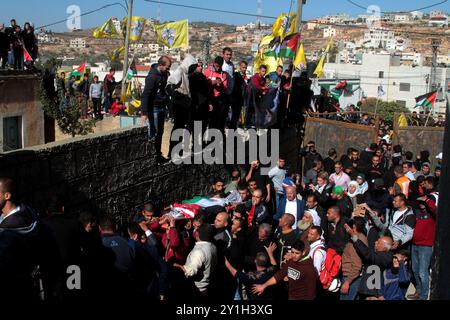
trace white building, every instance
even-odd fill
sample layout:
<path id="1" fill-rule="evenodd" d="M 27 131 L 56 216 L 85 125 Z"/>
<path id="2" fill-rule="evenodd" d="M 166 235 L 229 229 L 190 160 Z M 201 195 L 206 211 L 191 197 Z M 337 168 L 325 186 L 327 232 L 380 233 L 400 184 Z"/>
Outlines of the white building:
<path id="1" fill-rule="evenodd" d="M 437 57 L 437 61 L 438 65 L 442 65 L 441 64 L 448 66 L 446 67 L 450 67 L 450 54 L 446 55 L 438 55 Z"/>
<path id="2" fill-rule="evenodd" d="M 41 43 L 46 43 L 44 44 L 51 43 L 55 43 L 56 41 L 56 40 L 52 35 L 45 33 L 39 33 L 37 36 L 38 42 Z"/>
<path id="3" fill-rule="evenodd" d="M 75 38 L 70 40 L 70 48 L 86 48 L 86 40 L 82 38 Z"/>
<path id="4" fill-rule="evenodd" d="M 387 41 L 385 46 L 386 50 L 397 52 L 395 51 L 404 51 L 408 48 L 410 44 L 410 40 L 402 37 L 395 37 L 394 39 L 390 39 Z"/>
<path id="5" fill-rule="evenodd" d="M 381 28 L 383 29 L 370 29 L 364 33 L 364 42 L 366 47 L 378 48 L 381 44 L 381 47 L 386 48 L 388 41 L 391 41 L 395 39 L 395 34 L 394 32 L 389 30 L 390 29 Z"/>
<path id="6" fill-rule="evenodd" d="M 409 23 L 411 19 L 411 17 L 409 13 L 398 13 L 400 14 L 395 14 L 394 18 L 394 22 L 397 23 Z"/>
<path id="7" fill-rule="evenodd" d="M 245 26 L 237 26 L 236 28 L 236 32 L 246 32 L 247 30 L 247 26 L 243 25 Z"/>
<path id="8" fill-rule="evenodd" d="M 324 29 L 323 30 L 323 38 L 327 38 L 334 37 L 336 36 L 337 32 L 336 28 L 330 27 L 332 26 L 328 26 Z"/>
<path id="9" fill-rule="evenodd" d="M 307 30 L 312 31 L 310 30 L 314 30 L 316 29 L 318 25 L 318 21 L 316 20 L 310 20 L 312 21 L 308 21 L 307 24 Z"/>
<path id="10" fill-rule="evenodd" d="M 422 20 L 424 15 L 424 13 L 420 11 L 412 11 L 411 13 L 410 11 L 411 19 L 414 20 Z"/>
<path id="11" fill-rule="evenodd" d="M 431 26 L 448 26 L 449 24 L 449 20 L 448 16 L 441 16 L 439 17 L 431 17 L 428 23 L 430 27 Z"/>
<path id="12" fill-rule="evenodd" d="M 402 53 L 401 56 L 400 60 L 402 65 L 418 66 L 422 66 L 423 65 L 423 61 L 424 59 L 422 54 L 421 53 L 413 52 L 409 52 L 407 53 Z"/>
<path id="13" fill-rule="evenodd" d="M 429 85 L 427 82 L 431 71 L 430 67 L 426 67 L 420 66 L 416 67 L 401 65 L 401 56 L 386 54 L 363 54 L 362 65 L 327 63 L 324 68 L 325 78 L 330 79 L 359 78 L 364 95 L 368 97 L 377 97 L 379 85 L 383 86 L 385 94 L 381 99 L 385 101 L 394 101 L 412 110 L 415 105 L 415 98 L 429 91 Z M 438 68 L 436 77 L 439 86 L 443 89 L 446 85 L 446 79 L 450 78 L 450 68 Z M 435 107 L 436 111 L 445 111 L 445 101 L 437 101 Z"/>
<path id="14" fill-rule="evenodd" d="M 249 23 L 245 26 L 249 29 L 255 29 L 256 28 L 256 24 L 252 22 Z"/>

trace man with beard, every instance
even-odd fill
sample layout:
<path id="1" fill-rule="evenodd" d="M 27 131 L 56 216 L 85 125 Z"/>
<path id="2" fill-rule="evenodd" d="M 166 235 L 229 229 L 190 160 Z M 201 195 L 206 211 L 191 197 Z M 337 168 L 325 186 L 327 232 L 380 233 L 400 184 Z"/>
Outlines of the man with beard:
<path id="1" fill-rule="evenodd" d="M 296 195 L 297 195 L 295 187 L 290 186 L 285 188 L 286 192 L 286 198 L 281 201 L 277 209 L 277 213 L 275 217 L 274 215 L 274 220 L 277 221 L 285 214 L 290 214 L 294 217 L 294 221 L 293 230 L 297 229 L 297 222 L 302 219 L 305 208 L 305 202 L 297 199 Z"/>
<path id="2" fill-rule="evenodd" d="M 352 203 L 350 199 L 347 195 L 344 194 L 344 189 L 340 186 L 335 186 L 332 191 L 331 198 L 335 201 L 334 205 L 338 207 L 339 207 L 341 215 L 349 220 L 353 211 L 353 207 Z"/>
<path id="3" fill-rule="evenodd" d="M 305 242 L 305 244 L 308 249 L 309 245 L 308 240 L 308 235 L 309 231 L 312 227 L 316 226 L 320 227 L 321 223 L 321 219 L 317 213 L 314 209 L 310 209 L 305 211 L 303 217 L 298 223 L 298 229 L 300 233 L 300 239 Z"/>

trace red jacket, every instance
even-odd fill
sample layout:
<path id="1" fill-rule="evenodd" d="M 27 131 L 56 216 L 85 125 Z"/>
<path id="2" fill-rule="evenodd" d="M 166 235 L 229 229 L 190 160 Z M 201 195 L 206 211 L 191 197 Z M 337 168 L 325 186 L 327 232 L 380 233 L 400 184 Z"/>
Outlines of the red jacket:
<path id="1" fill-rule="evenodd" d="M 172 228 L 163 235 L 162 239 L 162 243 L 166 250 L 165 257 L 165 261 L 169 263 L 177 263 L 182 265 L 184 264 L 188 254 L 189 244 L 189 238 L 180 239 L 180 234 L 176 228 Z"/>
<path id="2" fill-rule="evenodd" d="M 263 78 L 259 72 L 252 77 L 253 86 L 259 94 L 260 93 L 267 93 L 269 90 L 265 88 L 267 82 L 264 76 Z"/>
<path id="3" fill-rule="evenodd" d="M 437 208 L 435 200 L 431 198 L 427 198 L 426 203 L 427 209 L 425 213 L 419 212 L 416 216 L 416 224 L 414 230 L 412 242 L 414 245 L 423 246 L 434 246 L 435 235 L 436 215 L 436 208 Z"/>
<path id="4" fill-rule="evenodd" d="M 204 74 L 207 78 L 209 82 L 212 86 L 214 91 L 214 97 L 218 97 L 225 93 L 227 91 L 228 87 L 228 78 L 226 73 L 222 71 L 223 72 L 217 72 L 214 67 L 213 65 L 209 65 L 207 69 L 204 72 Z M 212 85 L 212 81 L 217 79 L 215 78 L 221 78 L 222 80 L 221 84 Z"/>

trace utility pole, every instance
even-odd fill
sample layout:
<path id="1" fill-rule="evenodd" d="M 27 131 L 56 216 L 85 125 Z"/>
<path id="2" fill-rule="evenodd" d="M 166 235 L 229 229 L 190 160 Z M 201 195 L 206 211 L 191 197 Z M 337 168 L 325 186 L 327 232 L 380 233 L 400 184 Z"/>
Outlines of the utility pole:
<path id="1" fill-rule="evenodd" d="M 441 195 L 437 212 L 434 253 L 435 259 L 433 260 L 432 269 L 430 295 L 430 300 L 450 300 L 450 274 L 447 269 L 450 263 L 450 241 L 448 241 L 450 234 L 450 215 L 448 214 L 450 209 L 450 198 L 446 196 L 450 186 L 450 124 L 448 120 L 450 115 L 450 92 L 447 92 L 446 124 L 445 129 L 443 147 L 443 158 L 442 173 L 440 178 L 439 189 Z"/>
<path id="2" fill-rule="evenodd" d="M 126 93 L 126 83 L 127 75 L 128 71 L 129 47 L 131 28 L 131 24 L 133 9 L 133 0 L 128 0 L 128 15 L 126 31 L 125 46 L 125 51 L 123 69 L 123 75 L 121 91 L 121 96 L 122 100 L 125 97 Z"/>
<path id="3" fill-rule="evenodd" d="M 257 14 L 256 27 L 259 31 L 261 28 L 262 17 L 261 17 L 263 12 L 262 7 L 262 0 L 257 0 Z"/>
<path id="4" fill-rule="evenodd" d="M 204 64 L 208 64 L 210 56 L 210 38 L 208 37 L 204 40 L 203 45 L 203 53 L 202 51 L 203 58 L 203 62 Z"/>
<path id="5" fill-rule="evenodd" d="M 432 62 L 430 78 L 429 85 L 429 92 L 431 92 L 437 90 L 437 85 L 436 81 L 437 73 L 437 57 L 438 51 L 440 44 L 441 43 L 439 39 L 434 38 L 431 40 L 432 54 Z"/>

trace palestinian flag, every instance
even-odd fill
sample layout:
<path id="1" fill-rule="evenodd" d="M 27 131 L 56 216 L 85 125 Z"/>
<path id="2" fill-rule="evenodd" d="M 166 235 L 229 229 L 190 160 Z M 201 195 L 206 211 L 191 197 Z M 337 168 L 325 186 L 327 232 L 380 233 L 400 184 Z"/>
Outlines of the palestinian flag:
<path id="1" fill-rule="evenodd" d="M 132 79 L 133 77 L 137 75 L 137 72 L 136 63 L 134 59 L 133 60 L 128 70 L 127 75 L 127 79 L 128 81 Z"/>
<path id="2" fill-rule="evenodd" d="M 29 53 L 25 48 L 25 47 L 23 48 L 24 52 L 24 62 L 32 62 L 33 60 Z"/>
<path id="3" fill-rule="evenodd" d="M 264 55 L 269 56 L 273 56 L 277 58 L 295 58 L 300 38 L 300 36 L 298 33 L 294 33 L 285 37 L 281 42 L 281 37 L 277 37 L 270 43 L 270 49 L 265 52 Z"/>
<path id="4" fill-rule="evenodd" d="M 84 74 L 85 72 L 86 67 L 86 63 L 84 63 L 76 69 L 79 73 Z"/>
<path id="5" fill-rule="evenodd" d="M 433 92 L 428 93 L 418 97 L 416 97 L 416 103 L 415 108 L 421 107 L 421 108 L 430 110 L 434 106 L 436 99 L 437 95 L 437 91 L 433 91 Z"/>
<path id="6" fill-rule="evenodd" d="M 347 85 L 347 81 L 344 81 L 342 82 L 337 85 L 336 85 L 335 89 L 337 90 L 341 90 L 345 89 Z"/>

